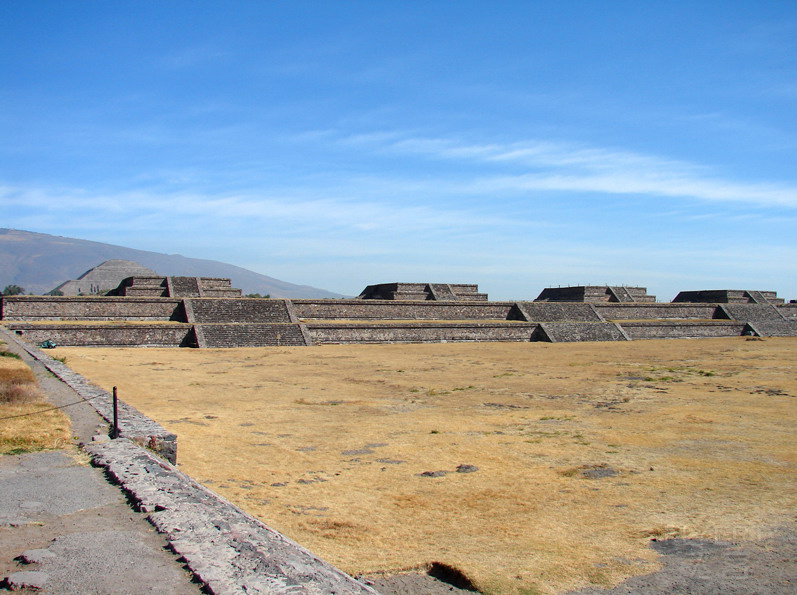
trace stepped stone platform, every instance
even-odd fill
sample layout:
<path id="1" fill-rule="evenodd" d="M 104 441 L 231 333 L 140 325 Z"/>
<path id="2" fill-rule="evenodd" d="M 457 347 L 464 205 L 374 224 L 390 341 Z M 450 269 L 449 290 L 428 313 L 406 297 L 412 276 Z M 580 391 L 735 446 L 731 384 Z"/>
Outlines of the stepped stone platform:
<path id="1" fill-rule="evenodd" d="M 532 301 L 488 302 L 476 285 L 406 284 L 397 283 L 368 286 L 358 299 L 299 300 L 228 297 L 229 280 L 182 277 L 131 277 L 119 285 L 118 292 L 126 295 L 105 297 L 4 296 L 0 301 L 0 318 L 5 326 L 29 342 L 38 343 L 49 340 L 61 345 L 100 346 L 160 346 L 212 348 L 313 345 L 331 343 L 381 343 L 491 341 L 608 341 L 641 339 L 753 335 L 768 336 L 797 336 L 797 305 L 772 304 L 772 292 L 745 292 L 747 301 L 654 303 L 644 288 L 592 287 L 558 288 L 546 298 Z M 216 289 L 219 296 L 208 297 Z M 147 291 L 157 295 L 143 296 Z"/>
<path id="2" fill-rule="evenodd" d="M 634 302 L 651 303 L 656 301 L 654 296 L 648 294 L 646 288 L 642 287 L 616 286 L 568 286 L 570 287 L 545 288 L 534 301 L 541 302 Z"/>
<path id="3" fill-rule="evenodd" d="M 487 294 L 478 292 L 478 284 L 444 284 L 422 283 L 386 283 L 367 286 L 359 295 L 357 299 L 398 300 L 423 300 L 446 301 L 488 301 Z"/>
<path id="4" fill-rule="evenodd" d="M 676 303 L 686 302 L 693 303 L 725 303 L 748 304 L 763 304 L 780 305 L 784 303 L 783 299 L 777 297 L 777 291 L 731 290 L 723 289 L 720 290 L 681 291 L 672 301 Z"/>
<path id="5" fill-rule="evenodd" d="M 108 295 L 126 297 L 166 297 L 179 298 L 202 297 L 219 297 L 240 298 L 242 293 L 240 289 L 232 288 L 230 279 L 226 278 L 167 276 L 151 275 L 153 276 L 133 276 L 123 279 L 115 288 L 108 292 Z"/>

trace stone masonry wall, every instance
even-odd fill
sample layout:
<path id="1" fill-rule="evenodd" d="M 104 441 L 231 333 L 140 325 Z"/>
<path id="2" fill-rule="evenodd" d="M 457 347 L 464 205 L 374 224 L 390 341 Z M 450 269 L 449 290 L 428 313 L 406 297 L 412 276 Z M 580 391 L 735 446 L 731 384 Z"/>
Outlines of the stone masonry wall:
<path id="1" fill-rule="evenodd" d="M 558 322 L 554 323 L 541 323 L 540 340 L 547 340 L 551 342 L 605 341 L 625 341 L 629 339 L 617 324 L 601 322 Z"/>
<path id="2" fill-rule="evenodd" d="M 439 342 L 507 341 L 529 342 L 538 325 L 522 323 L 497 323 L 439 324 L 430 323 L 414 325 L 410 324 L 342 324 L 306 324 L 307 330 L 313 342 L 317 344 L 334 343 L 414 343 Z"/>
<path id="3" fill-rule="evenodd" d="M 120 325 L 106 324 L 102 325 L 82 324 L 57 325 L 42 324 L 8 323 L 7 328 L 29 343 L 38 345 L 47 340 L 63 346 L 83 346 L 176 347 L 194 347 L 196 342 L 192 326 L 183 324 L 177 325 L 142 325 L 134 324 Z"/>
<path id="4" fill-rule="evenodd" d="M 6 296 L 1 299 L 2 308 L 0 312 L 3 320 L 160 320 L 185 320 L 182 306 L 182 301 L 178 299 L 118 298 L 112 297 L 62 297 L 40 296 Z"/>
<path id="5" fill-rule="evenodd" d="M 487 303 L 473 302 L 404 302 L 384 300 L 292 300 L 296 316 L 301 319 L 358 320 L 506 320 L 514 302 L 491 302 Z"/>
<path id="6" fill-rule="evenodd" d="M 508 318 L 512 320 L 525 320 L 531 322 L 553 322 L 557 321 L 586 322 L 598 322 L 603 321 L 592 304 L 586 303 L 534 302 L 518 302 L 510 311 Z"/>
<path id="7" fill-rule="evenodd" d="M 709 320 L 715 317 L 716 305 L 712 304 L 666 304 L 662 303 L 652 304 L 628 303 L 596 303 L 594 305 L 597 312 L 606 320 L 642 320 L 665 319 L 704 319 Z"/>
<path id="8" fill-rule="evenodd" d="M 765 304 L 733 304 L 729 303 L 719 305 L 718 309 L 722 318 L 728 318 L 732 320 L 743 321 L 781 321 L 785 319 L 779 309 L 774 306 Z"/>
<path id="9" fill-rule="evenodd" d="M 299 324 L 255 324 L 239 323 L 237 324 L 208 324 L 196 325 L 196 329 L 201 341 L 201 346 L 207 348 L 252 347 L 275 346 L 303 346 L 307 344 Z"/>
<path id="10" fill-rule="evenodd" d="M 645 339 L 690 338 L 701 338 L 718 337 L 741 336 L 747 329 L 747 325 L 743 323 L 730 321 L 726 322 L 719 321 L 715 322 L 690 322 L 686 323 L 670 321 L 651 321 L 647 322 L 628 322 L 622 323 L 622 327 L 632 340 Z"/>
<path id="11" fill-rule="evenodd" d="M 286 323 L 291 322 L 286 300 L 256 299 L 240 298 L 242 299 L 196 299 L 186 300 L 190 305 L 194 315 L 192 322 L 201 323 L 241 323 L 245 322 L 258 323 Z"/>

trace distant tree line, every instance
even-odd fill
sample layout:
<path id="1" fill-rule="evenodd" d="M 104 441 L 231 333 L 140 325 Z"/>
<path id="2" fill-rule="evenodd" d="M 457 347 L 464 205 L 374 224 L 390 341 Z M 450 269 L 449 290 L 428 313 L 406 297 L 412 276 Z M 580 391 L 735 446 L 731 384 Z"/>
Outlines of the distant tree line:
<path id="1" fill-rule="evenodd" d="M 2 290 L 2 295 L 7 296 L 21 295 L 25 294 L 25 289 L 18 285 L 14 284 L 9 284 Z"/>
<path id="2" fill-rule="evenodd" d="M 22 287 L 15 284 L 8 284 L 3 290 L 0 295 L 6 296 L 25 295 L 27 291 Z M 53 290 L 44 295 L 62 296 L 63 292 L 59 290 Z M 31 293 L 28 295 L 36 295 Z"/>

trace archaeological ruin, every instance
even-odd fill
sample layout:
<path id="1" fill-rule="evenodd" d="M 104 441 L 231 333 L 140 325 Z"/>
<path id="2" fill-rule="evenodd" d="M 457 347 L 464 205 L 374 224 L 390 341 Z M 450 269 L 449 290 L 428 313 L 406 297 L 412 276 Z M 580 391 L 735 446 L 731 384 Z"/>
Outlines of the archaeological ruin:
<path id="1" fill-rule="evenodd" d="M 32 344 L 48 341 L 65 346 L 136 346 L 222 348 L 272 346 L 303 346 L 336 343 L 385 343 L 491 341 L 531 342 L 618 341 L 645 339 L 718 337 L 733 336 L 797 336 L 797 304 L 785 304 L 774 291 L 733 290 L 683 291 L 670 303 L 657 302 L 643 287 L 611 286 L 575 286 L 544 289 L 534 301 L 492 301 L 473 284 L 393 283 L 370 285 L 355 299 L 277 299 L 241 297 L 241 291 L 232 287 L 229 279 L 148 275 L 128 276 L 104 296 L 5 296 L 0 303 L 0 320 L 9 329 Z"/>

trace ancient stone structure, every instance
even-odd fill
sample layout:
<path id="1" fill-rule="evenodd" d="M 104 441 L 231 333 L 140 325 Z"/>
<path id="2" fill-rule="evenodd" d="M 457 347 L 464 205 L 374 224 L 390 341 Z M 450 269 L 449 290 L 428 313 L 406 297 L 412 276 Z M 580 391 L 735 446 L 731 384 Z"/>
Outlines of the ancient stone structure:
<path id="1" fill-rule="evenodd" d="M 133 276 L 124 279 L 107 295 L 129 297 L 178 297 L 182 298 L 199 297 L 241 297 L 241 290 L 232 288 L 230 278 L 209 278 L 203 277 L 161 276 L 153 275 L 151 276 Z"/>
<path id="2" fill-rule="evenodd" d="M 65 296 L 94 295 L 104 293 L 117 287 L 123 279 L 134 276 L 153 276 L 157 273 L 133 261 L 115 259 L 106 261 L 89 270 L 75 280 L 66 281 L 54 289 L 52 293 Z"/>
<path id="3" fill-rule="evenodd" d="M 747 303 L 780 305 L 784 303 L 783 299 L 777 297 L 777 292 L 773 291 L 731 290 L 700 290 L 698 291 L 682 291 L 674 298 L 673 302 L 704 303 Z"/>
<path id="4" fill-rule="evenodd" d="M 193 284 L 174 277 L 130 278 L 120 285 L 120 297 L 80 297 L 4 296 L 0 302 L 0 316 L 7 327 L 33 344 L 49 340 L 61 345 L 82 345 L 218 347 L 295 346 L 337 343 L 457 342 L 462 341 L 605 341 L 665 338 L 735 336 L 746 334 L 764 336 L 797 336 L 797 304 L 676 302 L 672 303 L 652 303 L 644 288 L 626 288 L 635 301 L 619 298 L 615 288 L 604 287 L 601 299 L 585 301 L 583 291 L 575 301 L 539 301 L 491 302 L 481 299 L 439 299 L 431 293 L 436 284 L 390 284 L 368 287 L 383 289 L 362 292 L 372 297 L 352 299 L 302 300 L 186 296 L 179 298 L 180 293 L 196 294 L 190 289 L 218 288 L 223 296 L 229 288 L 229 280 L 192 279 Z M 179 294 L 175 297 L 142 296 L 135 288 L 145 291 L 150 286 L 154 292 Z M 480 295 L 473 284 L 459 294 Z M 427 286 L 431 292 L 414 292 L 410 290 Z M 392 293 L 389 299 L 374 299 Z M 405 299 L 411 293 L 419 299 Z M 773 292 L 746 292 L 753 295 Z"/>
<path id="5" fill-rule="evenodd" d="M 443 284 L 421 283 L 386 283 L 366 286 L 357 299 L 402 300 L 468 301 L 487 301 L 488 295 L 478 292 L 478 284 Z"/>
<path id="6" fill-rule="evenodd" d="M 615 286 L 570 286 L 566 287 L 545 288 L 534 301 L 569 302 L 634 302 L 651 303 L 656 301 L 655 296 L 647 295 L 647 289 L 643 287 Z"/>

